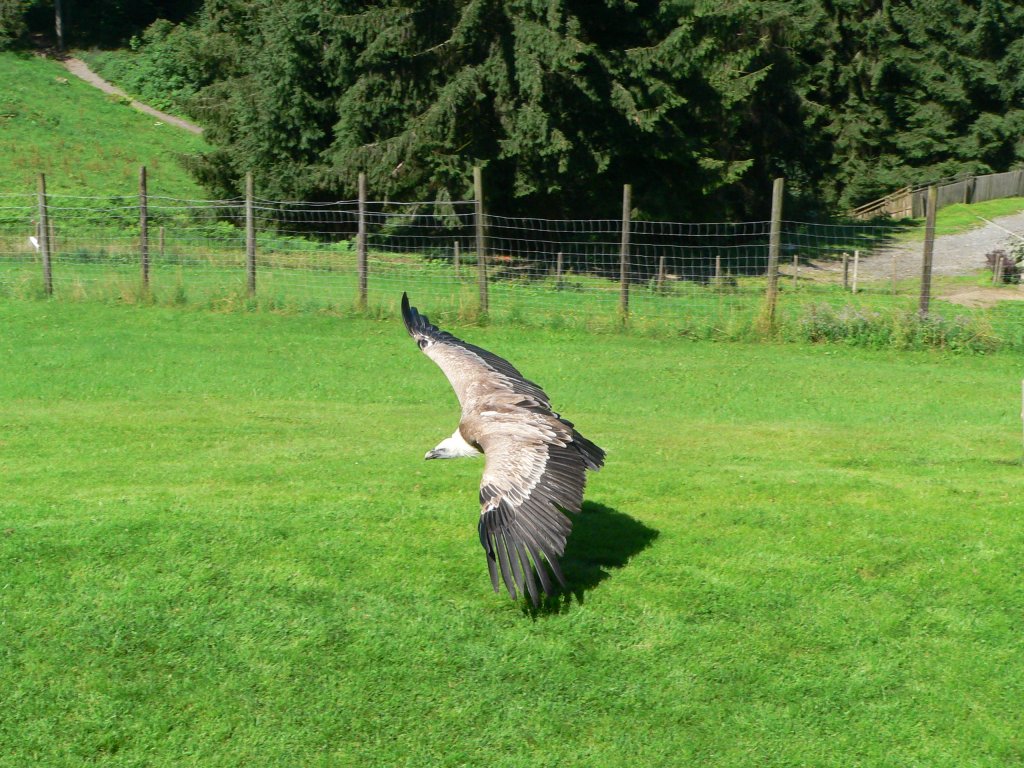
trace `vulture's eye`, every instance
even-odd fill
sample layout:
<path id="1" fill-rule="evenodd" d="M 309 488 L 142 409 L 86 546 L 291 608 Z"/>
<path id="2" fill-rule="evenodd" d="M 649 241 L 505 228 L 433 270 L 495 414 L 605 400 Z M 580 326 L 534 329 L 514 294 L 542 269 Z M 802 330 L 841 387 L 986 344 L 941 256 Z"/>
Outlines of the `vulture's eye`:
<path id="1" fill-rule="evenodd" d="M 425 339 L 421 339 L 418 341 L 418 345 L 420 349 L 424 349 L 428 344 L 428 341 Z"/>

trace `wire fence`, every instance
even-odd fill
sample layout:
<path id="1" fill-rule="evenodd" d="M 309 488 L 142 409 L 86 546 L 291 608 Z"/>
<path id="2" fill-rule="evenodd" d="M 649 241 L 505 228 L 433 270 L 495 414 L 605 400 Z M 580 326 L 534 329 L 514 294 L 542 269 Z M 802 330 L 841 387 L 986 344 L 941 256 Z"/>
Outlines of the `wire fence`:
<path id="1" fill-rule="evenodd" d="M 70 300 L 106 299 L 207 305 L 220 308 L 252 306 L 394 313 L 402 292 L 439 321 L 489 319 L 558 326 L 659 328 L 699 337 L 740 338 L 752 332 L 764 312 L 768 283 L 771 221 L 690 223 L 618 219 L 555 220 L 483 214 L 474 200 L 442 200 L 412 204 L 351 200 L 317 203 L 254 199 L 192 200 L 153 196 L 98 197 L 24 194 L 0 196 L 0 296 L 47 295 Z M 951 234 L 936 230 L 927 308 L 922 309 L 924 244 L 918 227 L 888 222 L 829 224 L 780 220 L 776 320 L 780 329 L 814 339 L 913 315 L 962 328 L 964 337 L 981 335 L 1000 344 L 1024 347 L 1024 303 L 1013 253 L 1018 237 L 1007 232 L 1004 241 L 966 246 Z M 989 255 L 1000 248 L 1006 262 Z"/>

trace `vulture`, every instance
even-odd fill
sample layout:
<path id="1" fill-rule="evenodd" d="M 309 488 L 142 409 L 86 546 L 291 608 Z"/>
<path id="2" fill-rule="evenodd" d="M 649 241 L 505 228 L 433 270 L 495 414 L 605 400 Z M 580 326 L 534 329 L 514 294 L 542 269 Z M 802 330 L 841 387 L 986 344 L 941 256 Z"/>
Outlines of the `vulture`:
<path id="1" fill-rule="evenodd" d="M 422 351 L 440 367 L 456 393 L 462 412 L 457 429 L 424 456 L 426 460 L 486 456 L 479 492 L 481 508 L 478 530 L 494 592 L 500 592 L 499 575 L 513 601 L 526 594 L 536 607 L 541 593 L 556 594 L 544 561 L 563 588 L 567 585 L 559 563 L 573 524 L 564 512 L 578 513 L 581 509 L 587 470 L 601 469 L 606 452 L 577 432 L 572 422 L 553 411 L 547 394 L 504 359 L 441 330 L 410 305 L 407 294 L 403 293 L 401 306 L 405 326 Z"/>

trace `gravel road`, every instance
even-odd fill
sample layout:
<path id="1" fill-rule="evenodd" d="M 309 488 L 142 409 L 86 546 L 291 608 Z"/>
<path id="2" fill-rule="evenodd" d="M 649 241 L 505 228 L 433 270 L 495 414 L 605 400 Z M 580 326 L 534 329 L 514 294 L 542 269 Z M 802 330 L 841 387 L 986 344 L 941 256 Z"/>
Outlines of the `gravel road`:
<path id="1" fill-rule="evenodd" d="M 1009 250 L 1015 243 L 1024 240 L 1024 211 L 995 219 L 990 223 L 960 234 L 940 235 L 936 238 L 933 256 L 933 276 L 962 276 L 976 274 L 985 268 L 985 255 L 995 249 Z M 894 269 L 899 280 L 919 278 L 921 273 L 923 244 L 920 240 L 886 246 L 863 256 L 858 264 L 858 280 L 863 281 L 892 280 Z M 944 299 L 967 306 L 989 306 L 999 301 L 1010 300 L 1024 300 L 1024 286 L 1004 286 L 996 289 L 977 286 L 957 286 L 941 289 L 938 294 Z M 841 280 L 842 264 L 837 261 L 810 262 L 808 278 L 829 282 Z"/>
<path id="2" fill-rule="evenodd" d="M 936 238 L 933 256 L 933 274 L 937 276 L 959 276 L 977 273 L 985 267 L 985 255 L 992 250 L 1001 249 L 1008 250 L 1014 243 L 1024 239 L 1024 212 L 994 219 L 992 224 L 987 224 L 960 234 L 940 235 Z M 865 256 L 859 261 L 859 279 L 870 280 L 891 279 L 895 262 L 896 276 L 901 279 L 919 276 L 921 271 L 923 244 L 920 240 L 883 247 Z M 842 264 L 837 262 L 819 262 L 812 265 L 822 273 L 842 273 Z"/>

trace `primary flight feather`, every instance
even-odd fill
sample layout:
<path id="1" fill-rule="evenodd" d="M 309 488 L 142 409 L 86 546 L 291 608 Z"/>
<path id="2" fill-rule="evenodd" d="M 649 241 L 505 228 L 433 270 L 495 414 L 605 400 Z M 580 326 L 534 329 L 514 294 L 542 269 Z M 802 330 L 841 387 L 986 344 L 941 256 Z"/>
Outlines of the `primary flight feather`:
<path id="1" fill-rule="evenodd" d="M 461 419 L 455 432 L 426 454 L 425 459 L 466 457 L 485 454 L 486 460 L 480 487 L 481 514 L 478 529 L 494 590 L 499 592 L 499 574 L 513 600 L 526 593 L 537 606 L 540 592 L 555 594 L 544 560 L 563 587 L 567 585 L 559 564 L 572 524 L 563 511 L 580 512 L 587 469 L 598 470 L 604 463 L 605 451 L 578 433 L 573 424 L 553 411 L 546 393 L 504 359 L 440 330 L 409 304 L 408 296 L 403 292 L 402 312 L 407 330 L 423 352 L 441 368 L 454 389 L 461 407 Z"/>

